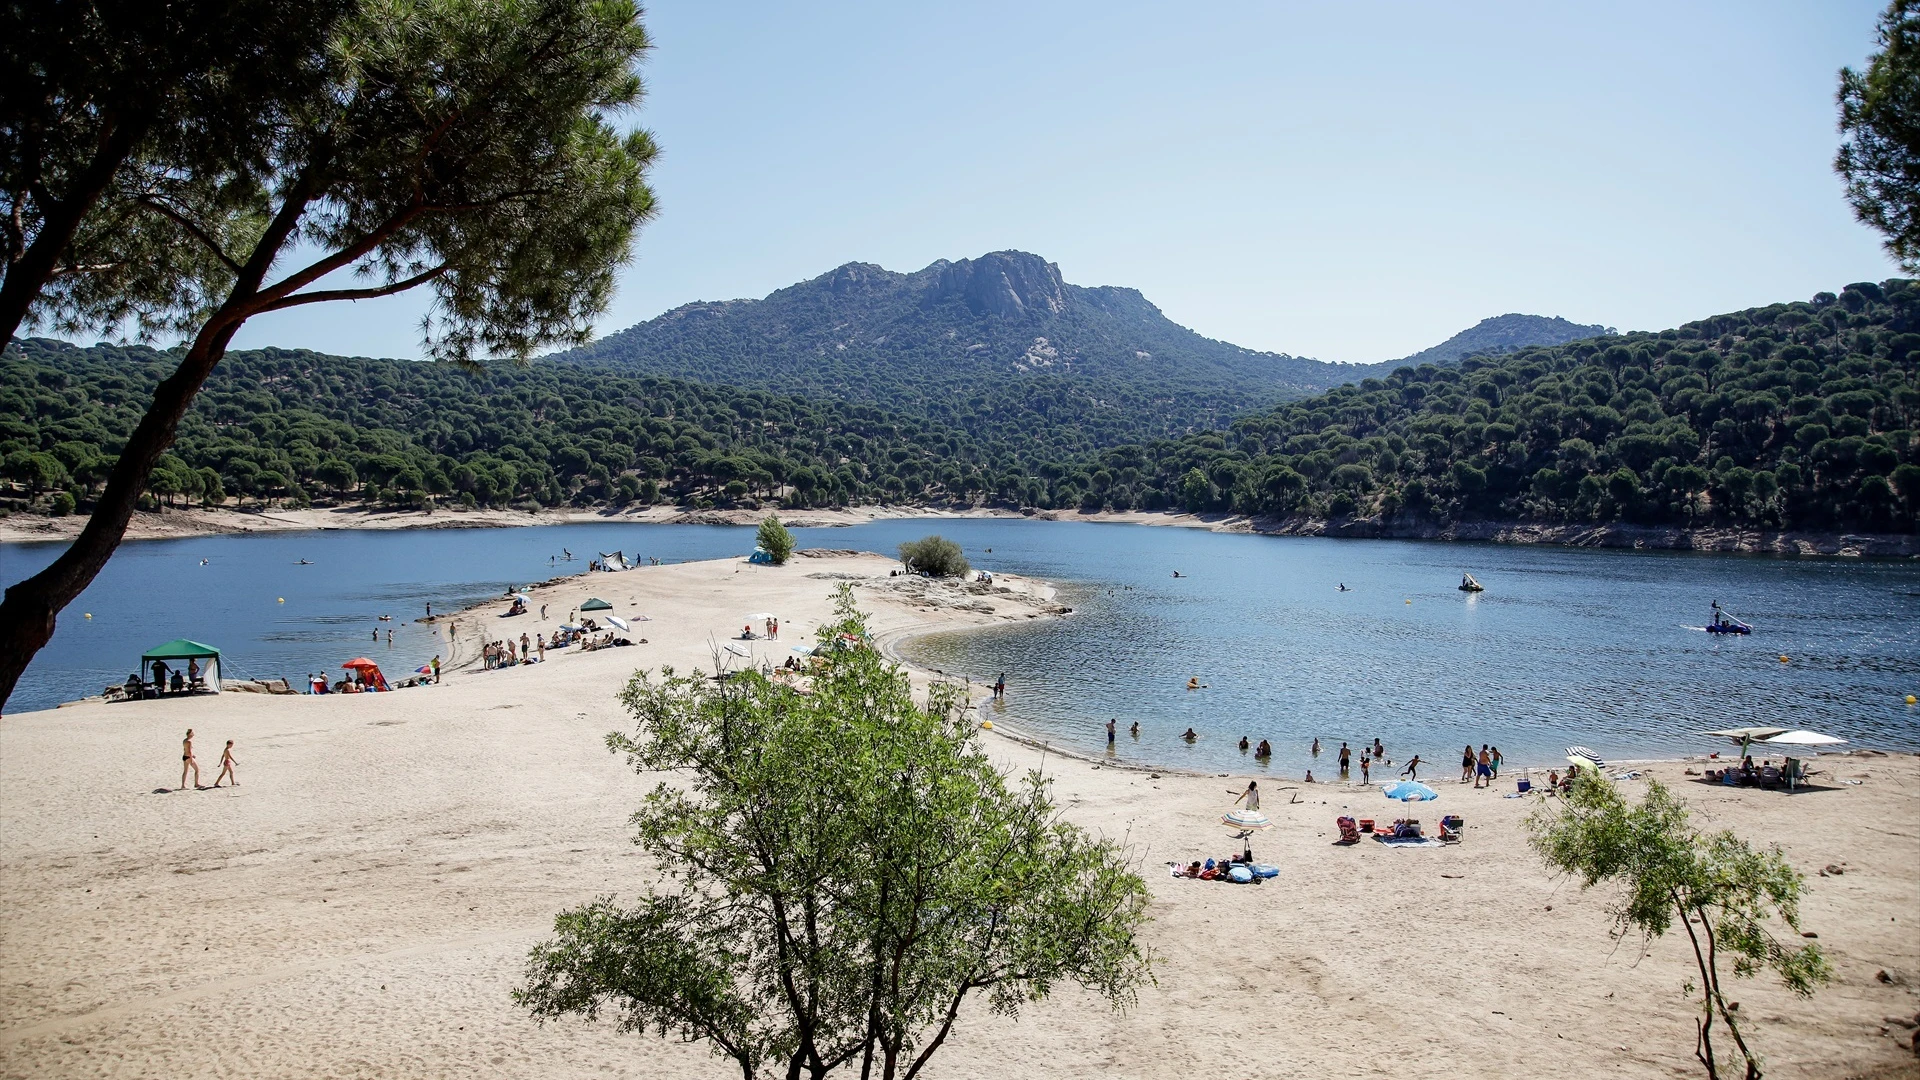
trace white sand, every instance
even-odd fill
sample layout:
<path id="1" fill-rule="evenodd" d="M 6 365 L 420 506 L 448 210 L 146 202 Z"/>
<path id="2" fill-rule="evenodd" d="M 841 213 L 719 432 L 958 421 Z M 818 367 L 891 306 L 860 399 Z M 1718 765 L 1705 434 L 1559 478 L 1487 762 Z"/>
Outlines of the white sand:
<path id="1" fill-rule="evenodd" d="M 0 1076 L 438 1077 L 737 1076 L 699 1048 L 572 1023 L 540 1027 L 507 1000 L 528 946 L 548 933 L 553 913 L 601 894 L 639 892 L 651 874 L 627 840 L 625 817 L 650 783 L 604 749 L 602 735 L 626 724 L 613 695 L 635 667 L 708 666 L 709 647 L 760 609 L 783 614 L 783 643 L 754 643 L 756 655 L 782 658 L 827 615 L 832 582 L 808 574 L 882 575 L 860 594 L 883 636 L 1036 615 L 1049 603 L 1043 586 L 1013 579 L 1018 595 L 945 593 L 911 604 L 877 557 L 852 557 L 765 568 L 715 561 L 588 577 L 536 592 L 554 625 L 588 594 L 653 617 L 634 628 L 650 645 L 573 655 L 510 671 L 453 673 L 442 686 L 383 695 L 208 699 L 86 706 L 6 717 L 0 741 Z M 1549 878 L 1525 848 L 1518 822 L 1531 803 L 1446 784 L 1419 816 L 1466 815 L 1468 843 L 1439 851 L 1330 847 L 1340 806 L 1388 820 L 1396 809 L 1371 790 L 1269 783 L 1264 806 L 1280 827 L 1255 839 L 1255 854 L 1282 867 L 1281 878 L 1254 888 L 1168 879 L 1162 864 L 1229 850 L 1218 816 L 1246 780 L 1131 771 L 1053 755 L 1048 761 L 1071 819 L 1133 840 L 1156 900 L 1148 939 L 1162 962 L 1135 1010 L 1119 1015 L 1067 988 L 1014 1022 L 973 1011 L 933 1067 L 932 1076 L 1504 1076 L 1595 1071 L 1626 1077 L 1695 1075 L 1682 941 L 1610 947 L 1603 898 Z M 1915 1076 L 1910 1027 L 1886 1021 L 1920 1009 L 1920 762 L 1907 755 L 1823 758 L 1835 776 L 1863 782 L 1795 796 L 1688 784 L 1679 763 L 1656 766 L 1706 819 L 1782 847 L 1802 870 L 1844 864 L 1845 876 L 1811 878 L 1804 920 L 1834 956 L 1837 980 L 1805 1004 L 1759 981 L 1734 985 L 1772 1077 Z M 177 741 L 190 724 L 208 784 L 224 739 L 236 738 L 242 787 L 155 794 L 178 783 Z M 463 653 L 471 656 L 482 627 L 532 628 L 537 619 L 496 619 L 494 609 L 460 618 Z M 1028 746 L 991 739 L 1009 767 L 1040 760 Z M 994 614 L 955 610 L 984 599 Z"/>

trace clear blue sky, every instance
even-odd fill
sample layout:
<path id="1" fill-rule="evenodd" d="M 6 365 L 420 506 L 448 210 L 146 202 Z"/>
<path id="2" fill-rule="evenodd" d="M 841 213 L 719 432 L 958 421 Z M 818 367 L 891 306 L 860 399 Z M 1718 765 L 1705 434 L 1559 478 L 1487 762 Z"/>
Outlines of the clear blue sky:
<path id="1" fill-rule="evenodd" d="M 1895 274 L 1873 235 L 1851 219 L 1832 171 L 1835 72 L 1868 54 L 1879 3 L 1854 1 L 1571 4 L 1527 2 L 788 4 L 663 0 L 650 9 L 649 101 L 638 118 L 663 144 L 655 180 L 661 207 L 598 330 L 609 333 L 688 301 L 756 297 L 856 259 L 900 270 L 1011 247 L 1056 260 L 1069 282 L 1135 286 L 1180 324 L 1247 346 L 1359 363 L 1394 358 L 1430 345 L 1485 316 L 1517 310 L 1644 330 Z M 252 321 L 236 345 L 276 344 L 355 354 L 417 356 L 422 297 L 319 306 Z"/>

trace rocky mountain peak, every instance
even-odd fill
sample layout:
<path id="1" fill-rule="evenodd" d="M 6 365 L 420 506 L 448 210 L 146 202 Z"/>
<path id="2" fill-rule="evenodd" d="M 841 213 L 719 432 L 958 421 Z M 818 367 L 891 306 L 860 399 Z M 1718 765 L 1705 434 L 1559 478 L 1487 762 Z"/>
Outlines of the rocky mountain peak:
<path id="1" fill-rule="evenodd" d="M 1002 251 L 939 265 L 933 287 L 927 298 L 930 305 L 958 296 L 974 314 L 1014 318 L 1064 311 L 1067 302 L 1066 287 L 1058 266 L 1032 254 L 1016 251 Z"/>

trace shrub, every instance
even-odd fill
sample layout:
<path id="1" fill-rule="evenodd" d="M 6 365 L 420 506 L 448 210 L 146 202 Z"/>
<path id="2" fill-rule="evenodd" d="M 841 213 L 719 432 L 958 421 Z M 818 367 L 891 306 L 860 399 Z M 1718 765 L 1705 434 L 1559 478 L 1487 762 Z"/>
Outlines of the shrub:
<path id="1" fill-rule="evenodd" d="M 757 537 L 757 545 L 768 553 L 775 565 L 785 564 L 792 555 L 795 544 L 792 535 L 778 519 L 776 515 L 769 515 L 759 526 Z"/>
<path id="2" fill-rule="evenodd" d="M 60 517 L 72 514 L 76 508 L 76 501 L 71 493 L 64 491 L 59 491 L 52 497 L 50 511 L 52 516 Z"/>
<path id="3" fill-rule="evenodd" d="M 901 543 L 899 550 L 901 560 L 910 571 L 923 572 L 936 577 L 964 577 L 970 574 L 971 568 L 958 543 L 933 535 L 920 540 Z"/>

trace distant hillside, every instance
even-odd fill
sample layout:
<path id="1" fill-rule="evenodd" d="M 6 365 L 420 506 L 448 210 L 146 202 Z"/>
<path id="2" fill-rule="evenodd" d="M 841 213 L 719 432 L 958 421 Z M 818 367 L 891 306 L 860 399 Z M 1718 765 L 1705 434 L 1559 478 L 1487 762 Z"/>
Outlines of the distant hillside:
<path id="1" fill-rule="evenodd" d="M 1475 521 L 1718 525 L 1749 529 L 1917 531 L 1920 508 L 1920 283 L 1898 279 L 1849 285 L 1839 293 L 1716 316 L 1657 333 L 1637 333 L 1410 368 L 1240 419 L 1229 431 L 1113 449 L 1060 474 L 1048 495 L 1054 506 L 1178 507 L 1397 525 Z"/>
<path id="2" fill-rule="evenodd" d="M 1441 364 L 1452 363 L 1470 355 L 1496 355 L 1532 346 L 1555 345 L 1583 339 L 1617 334 L 1616 329 L 1604 326 L 1575 324 L 1563 318 L 1520 314 L 1508 314 L 1488 318 L 1432 347 L 1385 366 L 1388 370 L 1402 365 Z"/>
<path id="3" fill-rule="evenodd" d="M 747 505 L 776 498 L 789 507 L 889 501 L 942 502 L 982 495 L 997 485 L 1016 485 L 1047 464 L 1012 441 L 992 446 L 946 427 L 859 404 L 808 401 L 762 392 L 563 366 L 490 365 L 477 372 L 448 364 L 332 356 L 301 350 L 265 349 L 228 353 L 195 401 L 148 486 L 158 500 L 220 503 L 230 496 L 301 503 L 318 498 L 418 506 L 430 499 L 493 506 L 681 503 Z M 45 339 L 15 339 L 0 356 L 0 476 L 26 488 L 26 497 L 0 495 L 0 509 L 87 507 L 161 380 L 177 365 L 179 355 L 136 346 L 78 346 Z"/>
<path id="4" fill-rule="evenodd" d="M 695 303 L 549 359 L 825 399 L 871 403 L 985 436 L 1035 440 L 1055 455 L 1068 455 L 1122 442 L 1224 428 L 1235 416 L 1389 371 L 1394 366 L 1337 364 L 1250 349 L 1207 338 L 1171 321 L 1137 290 L 1112 286 L 1086 287 L 1065 283 L 1057 266 L 1031 253 L 1004 251 L 901 273 L 857 262 L 759 299 Z M 1554 327 L 1541 341 L 1560 342 L 1561 320 L 1538 320 Z M 1523 339 L 1528 327 L 1515 326 L 1499 342 Z"/>

